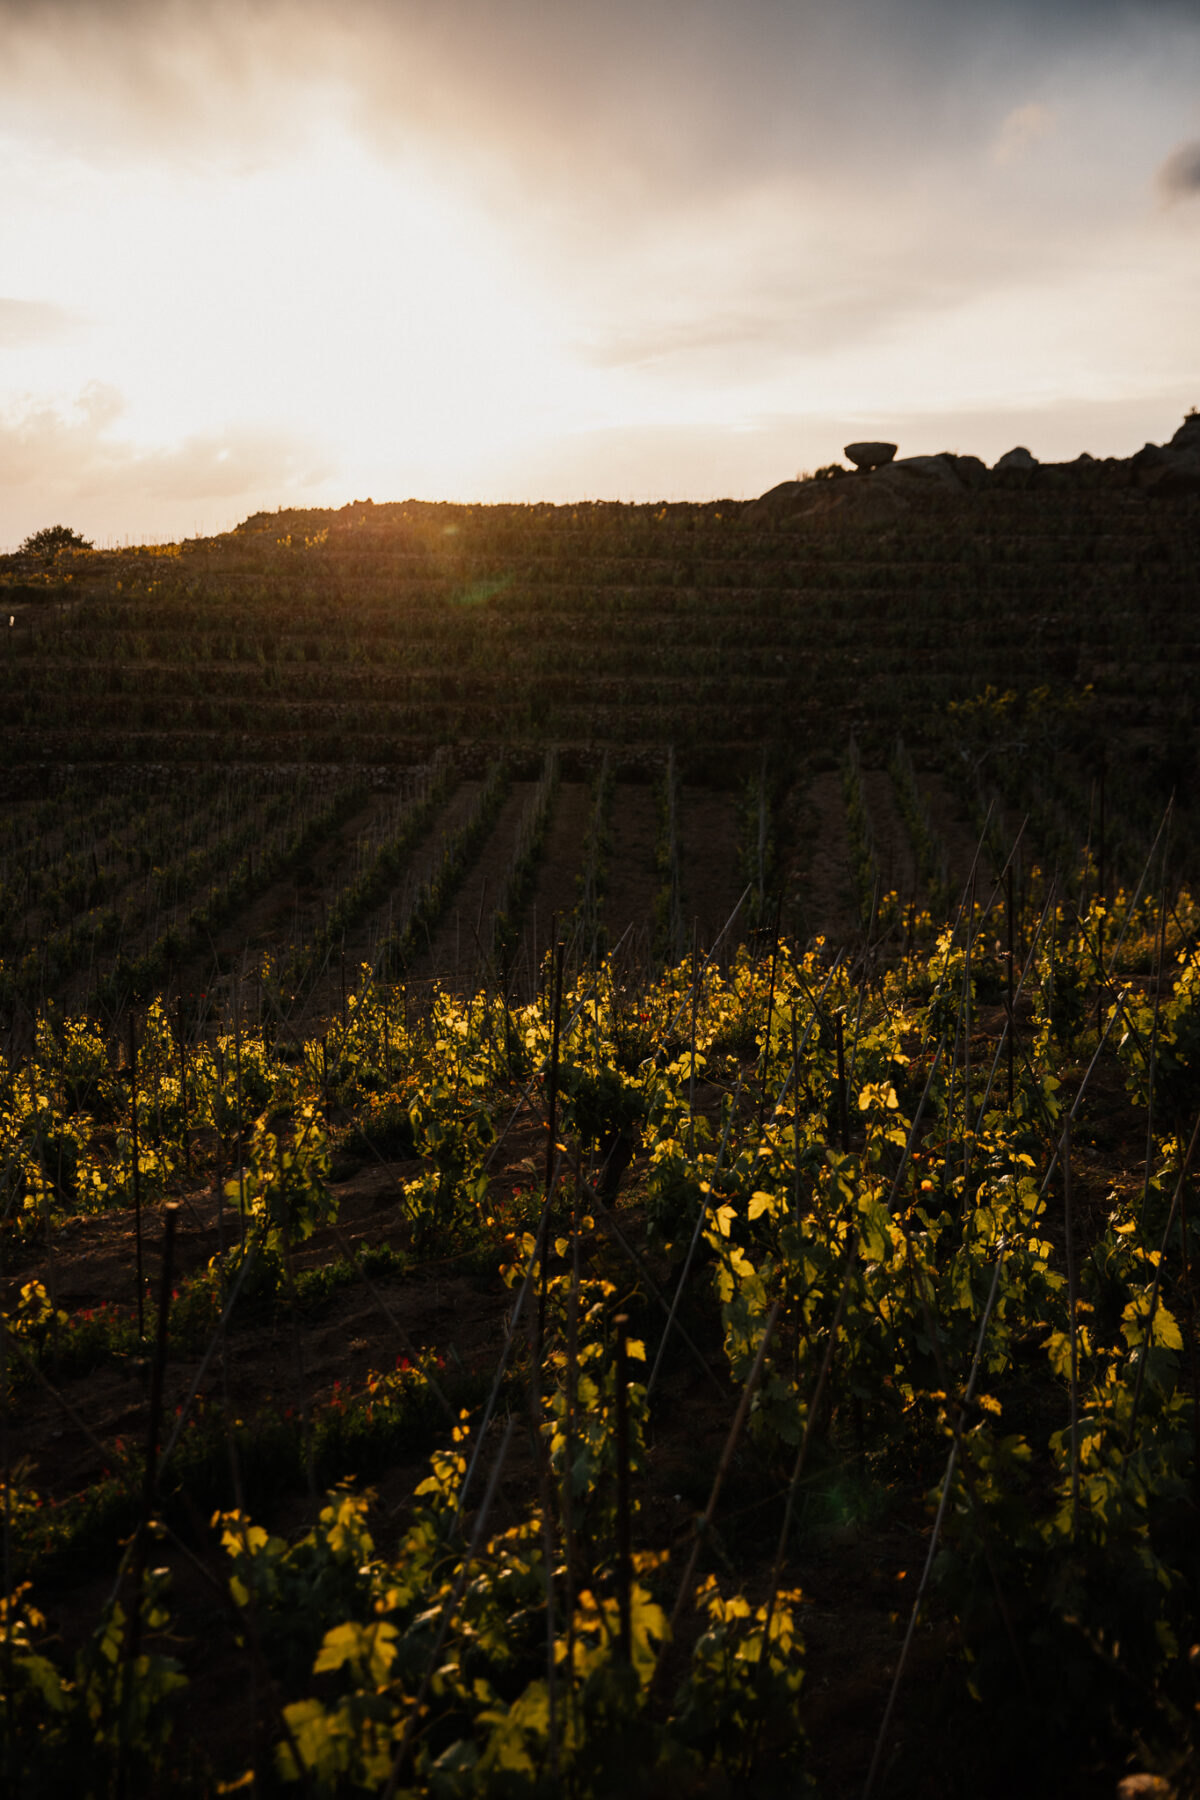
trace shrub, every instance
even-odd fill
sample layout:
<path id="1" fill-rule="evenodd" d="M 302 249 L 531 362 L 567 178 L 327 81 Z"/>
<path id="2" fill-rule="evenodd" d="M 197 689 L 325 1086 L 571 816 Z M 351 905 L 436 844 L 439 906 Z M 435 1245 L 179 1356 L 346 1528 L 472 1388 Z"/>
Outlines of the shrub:
<path id="1" fill-rule="evenodd" d="M 71 528 L 60 523 L 40 530 L 25 539 L 21 546 L 22 553 L 51 558 L 65 550 L 94 548 L 93 543 Z"/>

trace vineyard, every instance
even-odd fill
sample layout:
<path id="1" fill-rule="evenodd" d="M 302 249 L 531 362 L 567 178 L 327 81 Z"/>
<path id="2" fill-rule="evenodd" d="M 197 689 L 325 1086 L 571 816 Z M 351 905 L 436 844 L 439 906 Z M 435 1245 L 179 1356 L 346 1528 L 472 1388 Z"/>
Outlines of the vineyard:
<path id="1" fill-rule="evenodd" d="M 473 508 L 415 503 L 255 516 L 228 536 L 176 546 L 1 558 L 5 730 L 0 746 L 0 1241 L 4 1600 L 2 1758 L 6 1790 L 24 1795 L 197 1793 L 442 1796 L 1112 1794 L 1132 1772 L 1181 1797 L 1199 1784 L 1197 1150 L 1200 1127 L 1197 500 L 1147 497 L 1082 478 L 1068 488 L 935 493 L 887 524 L 774 524 L 740 504 Z"/>

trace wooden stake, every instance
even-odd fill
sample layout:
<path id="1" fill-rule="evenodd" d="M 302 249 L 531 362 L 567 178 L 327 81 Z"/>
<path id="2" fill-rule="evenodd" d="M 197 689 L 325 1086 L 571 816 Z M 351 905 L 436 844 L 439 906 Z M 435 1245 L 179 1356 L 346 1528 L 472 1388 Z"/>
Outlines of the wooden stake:
<path id="1" fill-rule="evenodd" d="M 712 1521 L 721 1489 L 730 1466 L 756 1390 L 782 1304 L 782 1299 L 776 1299 L 767 1318 L 754 1363 L 746 1382 L 718 1465 L 706 1509 L 697 1522 L 692 1549 L 671 1616 L 668 1640 L 674 1639 L 685 1607 L 692 1595 L 692 1582 L 699 1556 Z M 656 1679 L 664 1664 L 661 1654 L 652 1679 Z"/>
<path id="2" fill-rule="evenodd" d="M 188 1098 L 186 1049 L 183 1000 L 181 994 L 176 1001 L 176 1025 L 180 1072 L 181 1109 L 183 1114 L 182 1137 L 186 1169 L 191 1172 L 191 1155 Z"/>
<path id="3" fill-rule="evenodd" d="M 1187 1344 L 1192 1384 L 1193 1434 L 1193 1488 L 1200 1490 L 1200 1369 L 1197 1360 L 1196 1325 L 1196 1306 L 1192 1286 L 1188 1253 L 1188 1226 L 1185 1178 L 1179 1190 L 1180 1205 L 1181 1263 L 1188 1320 Z"/>
<path id="4" fill-rule="evenodd" d="M 971 1118 L 971 1044 L 972 1016 L 971 959 L 976 927 L 975 871 L 972 871 L 968 904 L 968 923 L 965 950 L 963 1004 L 964 1009 L 963 1058 L 963 1192 L 964 1206 L 970 1203 L 969 1177 Z"/>
<path id="5" fill-rule="evenodd" d="M 770 1037 L 773 1020 L 774 1000 L 777 974 L 782 894 L 781 890 L 777 903 L 773 928 L 772 951 L 760 1091 L 760 1099 L 758 1124 L 761 1133 L 765 1118 L 770 1049 Z"/>
<path id="6" fill-rule="evenodd" d="M 551 1056 L 547 1077 L 547 1136 L 545 1182 L 546 1200 L 541 1229 L 539 1283 L 539 1301 L 536 1330 L 535 1359 L 540 1361 L 545 1334 L 549 1252 L 552 1234 L 552 1199 L 557 1161 L 557 1093 L 561 1021 L 561 1011 L 564 945 L 560 942 L 555 946 L 553 962 L 553 1010 Z"/>
<path id="7" fill-rule="evenodd" d="M 172 1290 L 174 1240 L 179 1210 L 178 1204 L 170 1203 L 163 1208 L 164 1230 L 155 1348 L 152 1360 L 141 1515 L 134 1546 L 127 1634 L 123 1648 L 124 1662 L 116 1791 L 123 1798 L 128 1791 L 129 1726 L 134 1674 L 140 1647 L 143 1592 L 149 1540 L 149 1527 L 157 1495 L 159 1438 Z"/>
<path id="8" fill-rule="evenodd" d="M 1165 877 L 1161 902 L 1155 977 L 1155 997 L 1148 1071 L 1148 1100 L 1143 1194 L 1139 1211 L 1139 1227 L 1143 1224 L 1149 1189 L 1153 1151 L 1153 1128 L 1155 1108 L 1157 1061 L 1157 1045 L 1159 1030 L 1166 928 L 1167 899 Z"/>
<path id="9" fill-rule="evenodd" d="M 560 1047 L 564 945 L 561 941 L 556 944 L 554 958 L 552 1031 L 551 1050 L 547 1090 L 547 1134 L 545 1180 L 547 1194 L 552 1183 L 556 1156 L 557 1122 L 557 1093 Z"/>
<path id="10" fill-rule="evenodd" d="M 1064 1227 L 1068 1288 L 1070 1355 L 1071 1512 L 1073 1538 L 1077 1531 L 1079 1500 L 1079 1434 L 1076 1271 L 1073 1232 L 1071 1140 L 1069 1118 L 1062 1136 L 1062 1157 L 1064 1196 Z"/>
<path id="11" fill-rule="evenodd" d="M 1102 745 L 1099 776 L 1098 867 L 1097 894 L 1102 903 L 1106 895 L 1105 841 L 1105 798 L 1106 756 Z"/>
<path id="12" fill-rule="evenodd" d="M 694 1155 L 695 1144 L 694 1127 L 694 1096 L 695 1092 L 697 1016 L 699 989 L 698 968 L 698 919 L 693 920 L 691 1012 L 689 1042 L 690 1061 L 689 1076 L 689 1121 L 688 1150 L 689 1156 Z"/>
<path id="13" fill-rule="evenodd" d="M 575 1421 L 578 1391 L 578 1310 L 580 1275 L 580 1257 L 578 1191 L 572 1201 L 571 1229 L 572 1233 L 572 1272 L 567 1321 L 567 1357 L 564 1420 L 563 1479 L 561 1497 L 567 1651 L 566 1663 L 568 1712 L 572 1713 L 574 1702 L 574 1613 L 576 1546 L 574 1527 L 573 1476 L 575 1457 Z"/>
<path id="14" fill-rule="evenodd" d="M 616 1571 L 619 1624 L 618 1650 L 626 1666 L 632 1662 L 631 1611 L 631 1564 L 629 1468 L 628 1369 L 626 1333 L 628 1318 L 622 1314 L 615 1319 L 616 1335 L 616 1438 L 617 1472 Z"/>
<path id="15" fill-rule="evenodd" d="M 849 1136 L 844 1047 L 844 1021 L 841 1009 L 835 1015 L 836 1049 L 837 1065 L 837 1092 L 840 1144 L 842 1152 L 847 1153 L 849 1146 Z"/>
<path id="16" fill-rule="evenodd" d="M 128 1017 L 128 1059 L 130 1090 L 131 1170 L 134 1202 L 138 1339 L 144 1338 L 144 1287 L 138 1127 L 137 1046 L 135 1018 L 131 1007 Z"/>
<path id="17" fill-rule="evenodd" d="M 235 1012 L 235 1080 L 237 1111 L 236 1123 L 236 1135 L 238 1162 L 239 1208 L 239 1245 L 244 1249 L 246 1228 L 245 1205 L 245 1181 L 243 1147 L 243 1100 L 241 1058 L 241 1035 L 240 990 L 235 986 L 234 998 Z"/>

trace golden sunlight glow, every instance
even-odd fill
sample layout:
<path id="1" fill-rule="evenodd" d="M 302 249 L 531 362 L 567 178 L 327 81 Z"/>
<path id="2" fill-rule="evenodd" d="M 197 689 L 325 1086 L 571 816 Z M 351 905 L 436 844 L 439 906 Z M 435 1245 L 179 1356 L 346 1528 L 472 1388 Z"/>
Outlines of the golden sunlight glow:
<path id="1" fill-rule="evenodd" d="M 991 458 L 1022 440 L 1043 457 L 1122 453 L 1165 434 L 1197 394 L 1200 269 L 1189 53 L 1200 67 L 1200 29 L 1138 73 L 1102 35 L 1085 58 L 964 64 L 960 99 L 931 65 L 926 108 L 866 81 L 854 31 L 831 31 L 828 82 L 798 111 L 768 49 L 783 11 L 757 14 L 763 44 L 738 28 L 750 61 L 725 67 L 711 44 L 710 83 L 647 76 L 640 35 L 609 34 L 594 9 L 563 9 L 562 63 L 544 69 L 541 12 L 524 17 L 530 37 L 391 8 L 279 5 L 112 12 L 84 4 L 82 37 L 58 9 L 19 11 L 0 0 L 0 548 L 61 512 L 98 538 L 222 529 L 261 506 L 342 504 L 347 498 L 550 499 L 748 495 L 837 456 L 848 437 L 885 436 L 912 453 L 958 447 Z"/>
<path id="2" fill-rule="evenodd" d="M 218 430 L 233 419 L 268 420 L 319 444 L 348 468 L 410 468 L 425 481 L 468 456 L 481 459 L 577 412 L 595 378 L 569 368 L 543 306 L 519 279 L 494 228 L 419 164 L 386 170 L 345 137 L 329 132 L 300 159 L 246 173 L 236 183 L 189 176 L 75 170 L 73 182 L 46 168 L 26 191 L 31 212 L 53 199 L 59 220 L 38 273 L 88 324 L 77 345 L 52 350 L 63 398 L 92 375 L 98 359 L 126 403 L 119 430 L 136 445 L 170 441 L 185 419 L 189 430 Z M 33 348 L 22 357 L 31 385 L 48 352 Z"/>

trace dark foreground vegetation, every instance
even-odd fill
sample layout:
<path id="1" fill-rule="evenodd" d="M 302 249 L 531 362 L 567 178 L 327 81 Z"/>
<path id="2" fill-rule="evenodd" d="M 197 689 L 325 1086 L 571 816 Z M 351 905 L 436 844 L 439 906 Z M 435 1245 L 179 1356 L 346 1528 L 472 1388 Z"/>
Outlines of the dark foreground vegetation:
<path id="1" fill-rule="evenodd" d="M 7 560 L 0 938 L 4 1778 L 20 1794 L 198 1792 L 463 1795 L 1098 1794 L 1142 1770 L 1182 1796 L 1198 1785 L 1196 1126 L 1200 1107 L 1200 968 L 1196 915 L 1194 501 L 1087 482 L 928 496 L 882 527 L 818 519 L 775 528 L 721 507 L 373 508 L 256 518 L 227 538 L 134 553 L 59 549 Z"/>

